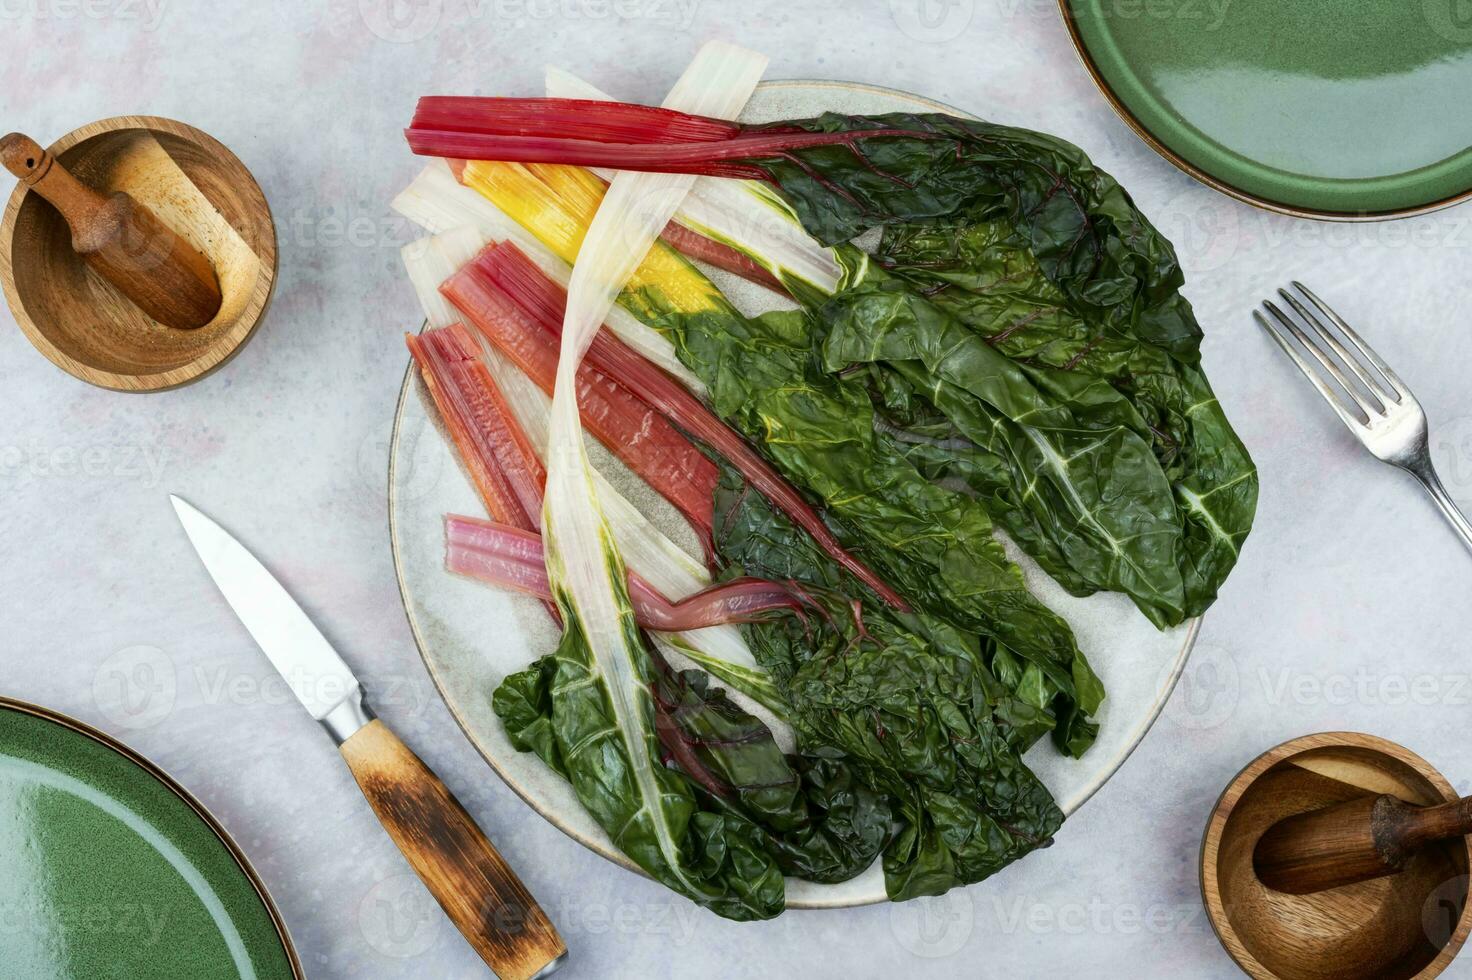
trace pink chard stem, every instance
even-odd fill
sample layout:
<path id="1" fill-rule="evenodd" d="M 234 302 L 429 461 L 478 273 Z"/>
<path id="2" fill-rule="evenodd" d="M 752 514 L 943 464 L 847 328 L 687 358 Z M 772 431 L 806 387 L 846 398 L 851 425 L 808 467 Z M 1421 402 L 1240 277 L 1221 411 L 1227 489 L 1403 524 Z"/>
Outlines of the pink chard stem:
<path id="1" fill-rule="evenodd" d="M 708 588 L 673 603 L 634 572 L 628 572 L 628 585 L 637 623 L 643 628 L 666 632 L 680 632 L 724 624 L 761 622 L 780 612 L 801 613 L 804 598 L 785 584 L 752 578 L 742 578 Z M 540 536 L 530 530 L 459 515 L 446 515 L 446 566 L 449 571 L 549 601 L 551 596 Z"/>
<path id="2" fill-rule="evenodd" d="M 587 429 L 647 483 L 680 510 L 701 537 L 709 555 L 711 551 L 713 495 L 718 475 L 715 466 L 677 429 L 611 375 L 587 360 L 578 368 L 578 399 L 581 416 Z M 484 253 L 442 284 L 441 291 L 488 340 L 550 396 L 555 382 L 560 331 L 554 334 L 513 300 L 483 268 Z"/>
<path id="3" fill-rule="evenodd" d="M 897 609 L 909 609 L 903 598 L 880 577 L 846 550 L 801 493 L 775 470 L 740 434 L 721 420 L 697 397 L 605 328 L 595 335 L 587 357 L 602 373 L 619 380 L 645 402 L 685 432 L 706 443 L 740 471 L 747 481 L 815 539 L 822 549 Z M 512 243 L 504 242 L 486 249 L 474 261 L 477 267 L 547 331 L 559 338 L 567 295 Z"/>
<path id="4" fill-rule="evenodd" d="M 789 126 L 750 127 L 661 109 L 620 103 L 554 99 L 507 99 L 430 97 L 422 100 L 405 135 L 414 154 L 509 162 L 569 164 L 591 167 L 769 180 L 768 172 L 750 161 L 783 156 L 794 150 L 831 145 L 855 147 L 860 140 L 888 136 L 922 137 L 928 134 L 890 128 L 837 132 L 812 132 Z"/>

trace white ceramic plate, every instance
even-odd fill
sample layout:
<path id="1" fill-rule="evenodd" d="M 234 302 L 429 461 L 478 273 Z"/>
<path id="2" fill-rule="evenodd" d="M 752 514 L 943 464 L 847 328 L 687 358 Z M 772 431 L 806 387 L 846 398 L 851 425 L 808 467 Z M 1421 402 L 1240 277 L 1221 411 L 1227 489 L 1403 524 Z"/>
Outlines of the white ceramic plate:
<path id="1" fill-rule="evenodd" d="M 392 436 L 389 481 L 390 535 L 402 597 L 417 646 L 442 696 L 468 737 L 506 783 L 546 819 L 577 840 L 616 863 L 636 871 L 579 804 L 569 786 L 531 754 L 515 751 L 491 708 L 491 694 L 504 677 L 552 650 L 558 637 L 539 603 L 445 573 L 442 519 L 447 512 L 481 516 L 484 512 L 414 374 L 406 371 Z M 1114 773 L 1152 725 L 1180 675 L 1199 628 L 1199 619 L 1165 632 L 1157 631 L 1123 595 L 1109 594 L 1080 599 L 1069 596 L 1029 560 L 1009 547 L 1023 568 L 1031 590 L 1069 622 L 1107 690 L 1099 739 L 1082 761 L 1061 757 L 1046 740 L 1028 752 L 1027 761 L 1055 795 L 1065 814 L 1074 812 Z M 837 82 L 779 81 L 762 84 L 743 119 L 754 122 L 811 116 L 827 110 L 858 113 L 912 110 L 961 113 L 947 106 L 894 90 Z M 882 873 L 877 864 L 846 884 L 825 885 L 789 880 L 789 908 L 833 908 L 885 901 Z M 668 530 L 679 526 L 671 507 L 594 445 L 595 462 L 626 496 Z M 771 306 L 770 292 L 715 273 L 711 276 L 743 308 Z M 1058 846 L 1068 846 L 1066 825 Z"/>

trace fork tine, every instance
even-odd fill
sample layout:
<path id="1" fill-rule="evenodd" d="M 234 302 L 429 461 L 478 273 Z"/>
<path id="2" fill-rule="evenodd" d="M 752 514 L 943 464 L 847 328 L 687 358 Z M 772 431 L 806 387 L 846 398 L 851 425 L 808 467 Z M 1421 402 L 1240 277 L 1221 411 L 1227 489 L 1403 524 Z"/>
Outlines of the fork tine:
<path id="1" fill-rule="evenodd" d="M 1379 403 L 1381 407 L 1379 414 L 1384 414 L 1384 407 L 1399 399 L 1392 397 L 1361 363 L 1353 357 L 1313 313 L 1286 289 L 1279 289 L 1278 293 L 1297 313 L 1302 321 L 1308 325 L 1330 348 L 1348 370 Z"/>
<path id="2" fill-rule="evenodd" d="M 1296 338 L 1299 343 L 1333 378 L 1364 415 L 1364 422 L 1383 415 L 1383 407 L 1371 404 L 1344 375 L 1331 358 L 1327 356 L 1299 326 L 1271 301 L 1264 301 L 1264 305 L 1282 325 Z"/>
<path id="3" fill-rule="evenodd" d="M 1259 312 L 1254 310 L 1253 315 L 1260 326 L 1267 332 L 1329 404 L 1347 427 L 1357 434 L 1362 430 L 1366 422 L 1352 415 L 1338 396 L 1310 365 L 1299 354 L 1285 336 L 1276 328 Z"/>
<path id="4" fill-rule="evenodd" d="M 1351 343 L 1389 383 L 1399 397 L 1398 401 L 1412 396 L 1410 390 L 1391 367 L 1335 312 L 1305 285 L 1293 280 L 1292 285 L 1315 305 L 1325 316 L 1329 318 Z"/>

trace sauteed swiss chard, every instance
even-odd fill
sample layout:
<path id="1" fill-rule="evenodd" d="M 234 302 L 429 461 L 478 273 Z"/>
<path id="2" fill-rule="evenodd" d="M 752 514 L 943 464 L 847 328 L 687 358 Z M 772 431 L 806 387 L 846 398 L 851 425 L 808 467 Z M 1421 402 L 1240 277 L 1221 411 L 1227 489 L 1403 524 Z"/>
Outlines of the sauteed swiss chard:
<path id="1" fill-rule="evenodd" d="M 617 846 L 653 876 L 726 917 L 762 919 L 783 909 L 783 875 L 833 883 L 882 861 L 889 896 L 901 900 L 980 880 L 1051 839 L 1063 816 L 1021 754 L 1045 735 L 1073 757 L 1089 749 L 1105 692 L 1066 622 L 1029 592 L 996 533 L 1001 530 L 1072 594 L 1121 591 L 1160 628 L 1204 612 L 1234 564 L 1255 512 L 1257 474 L 1200 371 L 1200 330 L 1184 297 L 1174 252 L 1118 185 L 1071 145 L 1040 133 L 941 115 L 825 116 L 754 127 L 731 123 L 761 68 L 737 48 L 706 49 L 663 109 L 617 104 L 566 75 L 551 80 L 569 99 L 424 98 L 406 135 L 414 152 L 440 157 L 394 205 L 439 235 L 405 253 L 434 329 L 410 345 L 492 519 L 449 519 L 449 568 L 542 598 L 565 627 L 560 648 L 500 685 L 493 702 L 514 743 L 563 775 Z M 682 551 L 617 493 L 580 450 L 586 430 L 676 505 L 703 544 L 698 557 Z M 740 274 L 782 295 L 760 316 L 740 312 L 695 262 Z"/>

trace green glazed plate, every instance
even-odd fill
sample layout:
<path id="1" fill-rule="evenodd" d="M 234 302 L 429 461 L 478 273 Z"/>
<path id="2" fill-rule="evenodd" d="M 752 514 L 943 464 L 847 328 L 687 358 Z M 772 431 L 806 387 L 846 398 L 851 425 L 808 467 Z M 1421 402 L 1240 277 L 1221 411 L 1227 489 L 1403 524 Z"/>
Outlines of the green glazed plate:
<path id="1" fill-rule="evenodd" d="M 1127 122 L 1160 153 L 1204 182 L 1250 203 L 1291 214 L 1345 219 L 1398 216 L 1434 210 L 1472 196 L 1472 6 L 1457 0 L 1059 0 L 1074 42 L 1097 83 Z"/>
<path id="2" fill-rule="evenodd" d="M 111 738 L 76 721 L 34 706 L 0 697 L 0 965 L 0 975 L 45 980 L 81 978 L 155 978 L 299 980 L 303 974 L 279 914 L 238 849 L 208 813 L 168 776 Z"/>

